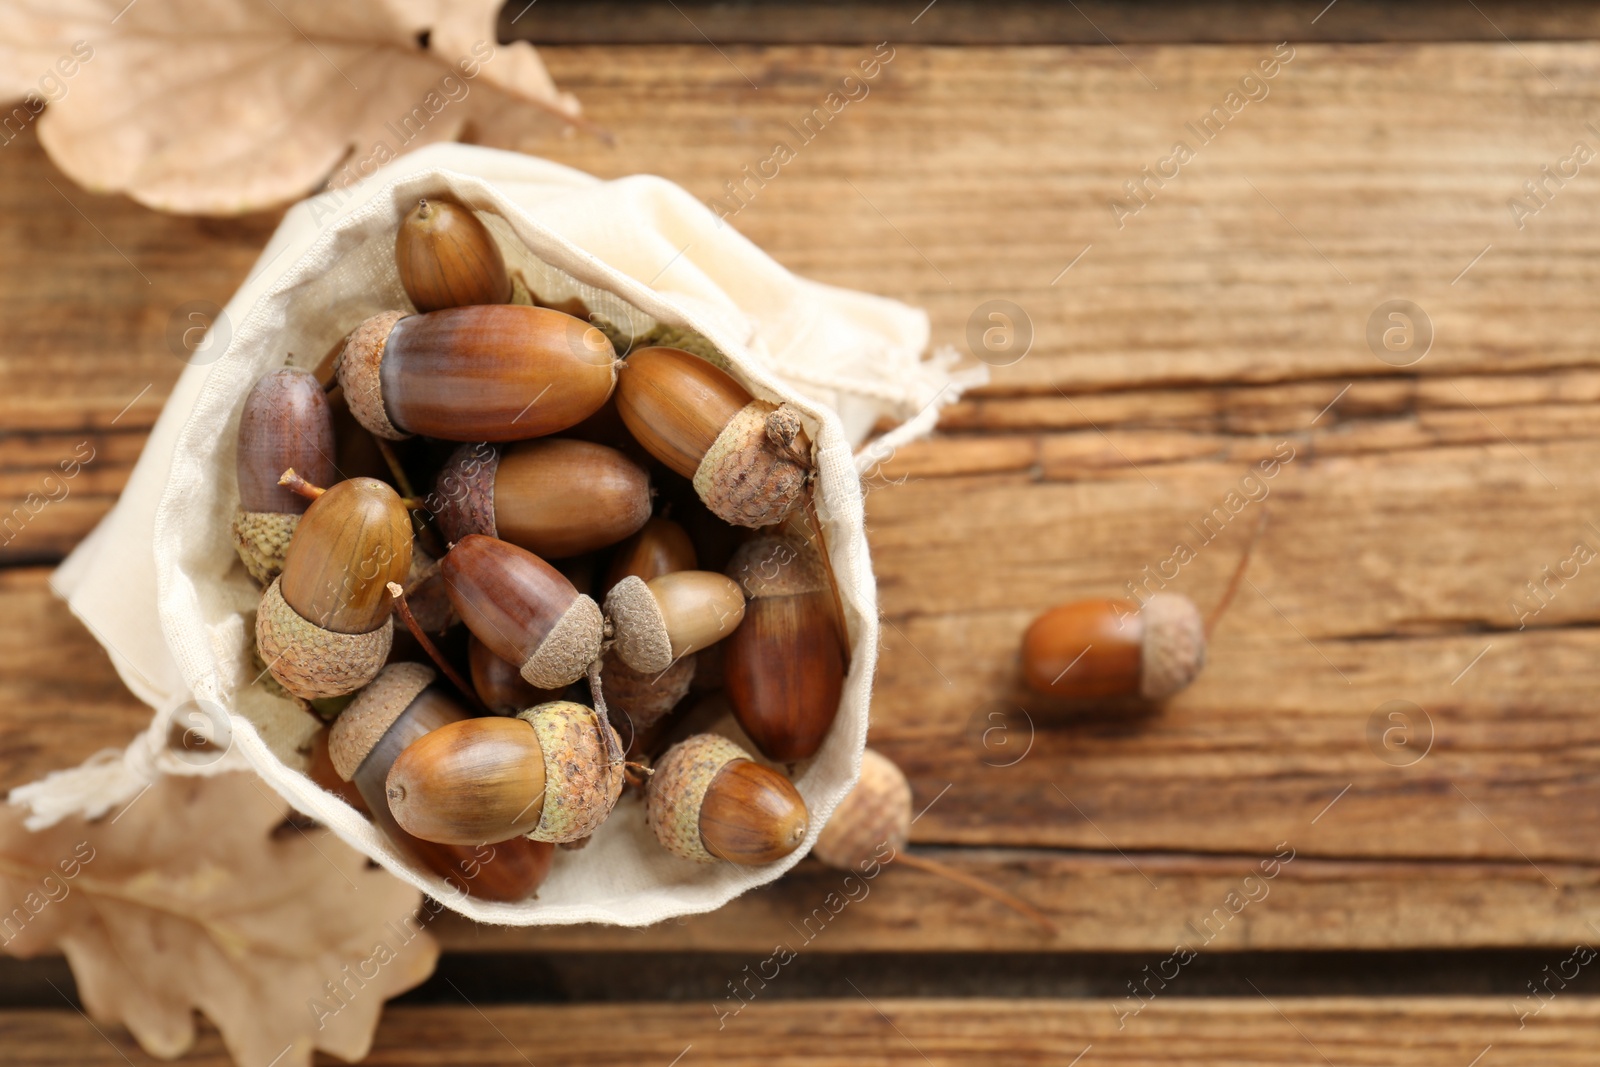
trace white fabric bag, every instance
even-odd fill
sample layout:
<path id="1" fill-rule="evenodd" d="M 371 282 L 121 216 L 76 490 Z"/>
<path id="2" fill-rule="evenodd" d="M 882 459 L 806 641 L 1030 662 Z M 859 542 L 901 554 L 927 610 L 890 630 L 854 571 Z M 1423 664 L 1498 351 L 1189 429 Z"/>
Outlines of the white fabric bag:
<path id="1" fill-rule="evenodd" d="M 249 279 L 214 323 L 202 354 L 180 377 L 117 506 L 57 570 L 52 585 L 103 645 L 132 691 L 156 710 L 150 728 L 130 745 L 13 791 L 10 800 L 31 807 L 30 825 L 42 827 L 70 813 L 96 815 L 132 798 L 160 773 L 209 773 L 251 767 L 289 802 L 406 881 L 475 920 L 513 925 L 588 922 L 641 925 L 716 908 L 751 887 L 771 881 L 798 861 L 856 778 L 865 736 L 879 630 L 856 458 L 851 454 L 881 417 L 901 424 L 874 444 L 863 466 L 931 427 L 940 408 L 983 374 L 952 374 L 953 351 L 923 360 L 929 333 L 925 314 L 901 303 L 797 279 L 679 187 L 648 175 L 605 182 L 546 160 L 449 143 L 423 148 L 351 188 L 325 193 L 291 208 Z M 697 331 L 727 355 L 734 374 L 759 397 L 792 403 L 803 415 L 818 449 L 817 507 L 848 621 L 853 659 L 835 724 L 818 755 L 800 767 L 795 781 L 813 816 L 806 845 L 781 862 L 757 868 L 694 864 L 667 854 L 652 838 L 637 797 L 626 797 L 584 850 L 557 852 L 552 872 L 535 899 L 513 904 L 466 899 L 400 852 L 369 821 L 306 778 L 295 746 L 316 722 L 253 682 L 251 617 L 260 593 L 236 560 L 228 530 L 236 501 L 234 445 L 241 403 L 259 375 L 286 360 L 311 367 L 355 324 L 376 311 L 408 307 L 392 258 L 395 228 L 418 197 L 446 194 L 481 213 L 516 271 L 546 300 L 581 295 L 592 310 L 640 335 L 659 324 Z M 197 753 L 167 743 L 184 729 L 215 742 Z"/>

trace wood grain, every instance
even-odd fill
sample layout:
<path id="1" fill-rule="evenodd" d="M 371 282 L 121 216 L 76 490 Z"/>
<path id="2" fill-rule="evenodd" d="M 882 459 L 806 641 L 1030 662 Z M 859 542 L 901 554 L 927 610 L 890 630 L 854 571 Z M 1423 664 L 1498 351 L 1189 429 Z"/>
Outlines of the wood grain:
<path id="1" fill-rule="evenodd" d="M 940 437 L 903 449 L 869 477 L 869 524 L 885 625 L 872 737 L 910 773 L 920 810 L 914 842 L 1039 902 L 1064 928 L 1052 945 L 987 902 L 907 869 L 840 921 L 839 948 L 1164 949 L 1283 842 L 1297 851 L 1268 900 L 1244 910 L 1216 944 L 1258 948 L 1559 944 L 1592 937 L 1598 840 L 1584 813 L 1600 802 L 1600 730 L 1594 720 L 1600 585 L 1588 572 L 1552 580 L 1579 540 L 1600 547 L 1592 464 L 1600 380 L 1591 349 L 1600 188 L 1573 178 L 1519 231 L 1506 201 L 1583 139 L 1600 89 L 1600 44 L 1299 45 L 1264 99 L 1251 103 L 1119 229 L 1109 205 L 1271 50 L 1261 46 L 959 49 L 901 46 L 866 98 L 851 104 L 732 217 L 736 227 L 798 272 L 926 305 L 936 341 L 965 349 L 968 323 L 987 299 L 1012 300 L 1032 323 L 1033 348 L 947 414 Z M 1 262 L 0 487 L 18 503 L 83 439 L 97 450 L 67 499 L 35 515 L 0 560 L 54 560 L 108 507 L 181 363 L 165 341 L 171 310 L 190 298 L 222 302 L 244 277 L 273 220 L 197 224 L 79 192 L 49 166 L 29 133 L 0 152 L 0 247 L 27 251 Z M 545 49 L 554 77 L 621 139 L 615 150 L 581 138 L 548 147 L 555 159 L 610 177 L 649 169 L 712 201 L 773 150 L 870 48 L 686 46 Z M 1209 609 L 1261 504 L 1227 505 L 1264 489 L 1273 517 L 1240 596 L 1215 631 L 1206 674 L 1164 709 L 1049 705 L 1017 686 L 1016 639 L 1035 612 L 1069 597 L 1120 595 L 1209 518 L 1219 529 L 1166 584 Z M 0 575 L 0 771 L 11 786 L 130 736 L 145 720 L 89 638 L 44 591 L 42 568 Z M 812 864 L 715 915 L 641 932 L 581 928 L 530 933 L 451 928 L 451 947 L 764 948 L 832 892 L 831 874 Z M 1426 308 L 1436 340 L 1421 362 L 1399 368 L 1378 360 L 1364 338 L 1374 309 L 1401 296 Z M 1410 701 L 1408 732 L 1395 733 L 1391 701 Z"/>
<path id="2" fill-rule="evenodd" d="M 841 998 L 810 1001 L 757 1000 L 721 1023 L 711 1004 L 639 1004 L 548 1006 L 401 1006 L 386 1010 L 368 1064 L 522 1064 L 636 1067 L 676 1062 L 726 1064 L 782 1063 L 823 1067 L 864 1064 L 1073 1063 L 1156 1067 L 1250 1064 L 1271 1067 L 1320 1063 L 1465 1067 L 1490 1046 L 1496 1067 L 1586 1065 L 1593 1063 L 1592 1035 L 1600 1014 L 1600 998 L 1559 997 L 1521 1031 L 1507 1003 L 1501 998 L 1347 998 L 1156 999 L 1138 1015 L 1119 1019 L 1122 1002 L 1094 1000 L 908 999 L 858 996 L 845 989 Z M 71 1011 L 28 1010 L 0 1013 L 0 1038 L 19 1064 L 152 1064 L 120 1027 L 99 1032 Z M 208 1026 L 184 1063 L 200 1067 L 230 1063 L 216 1032 Z"/>

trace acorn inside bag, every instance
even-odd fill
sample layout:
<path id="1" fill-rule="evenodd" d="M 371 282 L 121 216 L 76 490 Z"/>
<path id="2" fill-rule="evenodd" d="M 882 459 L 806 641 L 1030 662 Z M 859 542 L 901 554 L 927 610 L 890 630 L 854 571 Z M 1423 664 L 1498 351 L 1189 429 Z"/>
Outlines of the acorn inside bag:
<path id="1" fill-rule="evenodd" d="M 640 925 L 717 908 L 743 891 L 772 880 L 799 860 L 856 778 L 865 740 L 878 637 L 875 590 L 864 527 L 860 469 L 932 427 L 939 410 L 982 374 L 953 372 L 951 351 L 929 358 L 926 314 L 897 302 L 799 279 L 772 260 L 680 187 L 650 175 L 603 181 L 554 163 L 514 153 L 450 144 L 427 147 L 396 161 L 357 186 L 323 193 L 293 208 L 179 380 L 116 507 L 56 571 L 52 585 L 105 648 L 132 692 L 156 709 L 150 728 L 131 744 L 13 791 L 10 801 L 28 806 L 35 828 L 73 813 L 95 815 L 129 799 L 161 773 L 205 774 L 250 767 L 291 803 L 401 878 L 475 920 L 516 925 L 586 922 Z M 577 298 L 626 343 L 672 331 L 713 348 L 752 395 L 797 410 L 815 450 L 815 506 L 845 615 L 851 655 L 839 711 L 819 752 L 792 770 L 811 817 L 805 844 L 780 862 L 750 867 L 695 864 L 664 851 L 646 825 L 641 799 L 630 789 L 582 850 L 560 850 L 538 896 L 507 904 L 463 896 L 397 849 L 368 819 L 306 777 L 308 742 L 321 721 L 263 685 L 253 660 L 253 617 L 262 592 L 236 556 L 230 528 L 236 508 L 235 441 L 243 400 L 262 373 L 285 362 L 312 369 L 360 322 L 381 311 L 411 310 L 395 265 L 395 234 L 408 209 L 429 195 L 470 207 L 491 231 L 512 273 L 548 304 Z M 167 744 L 175 726 L 212 740 L 200 751 L 176 751 Z M 860 459 L 853 452 L 879 422 L 899 423 Z"/>

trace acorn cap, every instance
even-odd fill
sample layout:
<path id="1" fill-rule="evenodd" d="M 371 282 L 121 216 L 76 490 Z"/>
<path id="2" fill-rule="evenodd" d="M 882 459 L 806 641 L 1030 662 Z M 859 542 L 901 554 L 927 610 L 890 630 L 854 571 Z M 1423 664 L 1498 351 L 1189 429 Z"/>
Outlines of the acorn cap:
<path id="1" fill-rule="evenodd" d="M 678 856 L 701 863 L 716 863 L 721 861 L 706 849 L 701 837 L 699 822 L 704 795 L 720 770 L 731 761 L 752 759 L 750 755 L 733 742 L 717 734 L 698 734 L 670 748 L 656 766 L 648 786 L 646 814 L 648 824 L 663 847 Z"/>
<path id="2" fill-rule="evenodd" d="M 1141 656 L 1140 696 L 1146 700 L 1157 702 L 1173 695 L 1190 685 L 1205 663 L 1206 639 L 1203 619 L 1192 601 L 1182 595 L 1159 593 L 1150 597 L 1141 610 L 1144 628 Z"/>
<path id="3" fill-rule="evenodd" d="M 574 702 L 553 701 L 519 712 L 517 716 L 532 725 L 545 761 L 545 790 L 539 826 L 525 835 L 529 839 L 559 844 L 587 838 L 606 820 L 620 795 L 623 784 L 623 763 L 611 761 L 599 733 L 599 718 L 591 708 Z"/>
<path id="4" fill-rule="evenodd" d="M 394 723 L 422 691 L 432 684 L 437 675 L 433 668 L 420 663 L 400 662 L 389 665 L 355 697 L 334 722 L 329 734 L 328 749 L 333 767 L 343 780 L 351 781 L 362 763 Z"/>
<path id="5" fill-rule="evenodd" d="M 389 420 L 382 396 L 380 370 L 387 339 L 395 324 L 408 313 L 400 311 L 386 311 L 370 317 L 362 322 L 349 336 L 337 362 L 336 373 L 350 411 L 361 425 L 376 436 L 389 440 L 402 440 L 412 435 L 395 427 Z"/>
<path id="6" fill-rule="evenodd" d="M 391 647 L 394 627 L 392 615 L 377 628 L 367 633 L 347 634 L 327 630 L 301 617 L 282 597 L 279 577 L 264 591 L 256 617 L 257 650 L 275 678 L 293 694 L 307 700 L 346 695 L 365 685 L 380 672 Z"/>
<path id="7" fill-rule="evenodd" d="M 466 443 L 456 449 L 439 473 L 435 483 L 435 494 L 439 499 L 438 517 L 441 535 L 451 545 L 474 533 L 498 538 L 494 502 L 494 489 L 501 453 L 499 447 L 486 443 Z"/>
<path id="8" fill-rule="evenodd" d="M 674 660 L 663 672 L 649 673 L 635 671 L 622 661 L 614 648 L 605 655 L 601 677 L 604 699 L 612 711 L 620 710 L 627 715 L 635 729 L 643 732 L 674 708 L 688 692 L 696 673 L 697 653 Z"/>
<path id="9" fill-rule="evenodd" d="M 600 654 L 604 633 L 604 621 L 599 607 L 589 596 L 579 594 L 519 669 L 522 678 L 537 688 L 559 690 L 584 676 L 588 667 Z"/>
<path id="10" fill-rule="evenodd" d="M 295 513 L 259 512 L 237 509 L 231 530 L 238 555 L 251 576 L 264 585 L 270 583 L 281 573 L 291 539 L 301 516 Z"/>
<path id="11" fill-rule="evenodd" d="M 805 541 L 790 536 L 766 535 L 748 540 L 736 550 L 725 568 L 725 574 L 737 582 L 750 599 L 804 594 L 829 590 L 829 579 L 820 555 Z"/>
<path id="12" fill-rule="evenodd" d="M 887 841 L 897 853 L 908 841 L 912 814 L 912 792 L 904 773 L 888 758 L 869 748 L 863 754 L 860 776 L 856 785 L 835 810 L 818 837 L 812 852 L 823 862 L 838 869 L 853 870 L 873 859 L 878 848 Z"/>
<path id="13" fill-rule="evenodd" d="M 778 524 L 802 500 L 813 468 L 808 457 L 802 462 L 799 456 L 808 445 L 798 414 L 787 405 L 778 406 L 755 399 L 730 418 L 700 462 L 693 479 L 694 490 L 713 513 L 730 524 L 753 528 Z"/>
<path id="14" fill-rule="evenodd" d="M 645 674 L 653 675 L 667 669 L 673 661 L 671 641 L 660 605 L 645 581 L 636 575 L 629 575 L 612 588 L 605 601 L 605 616 L 612 622 L 615 640 L 614 651 L 630 668 Z"/>

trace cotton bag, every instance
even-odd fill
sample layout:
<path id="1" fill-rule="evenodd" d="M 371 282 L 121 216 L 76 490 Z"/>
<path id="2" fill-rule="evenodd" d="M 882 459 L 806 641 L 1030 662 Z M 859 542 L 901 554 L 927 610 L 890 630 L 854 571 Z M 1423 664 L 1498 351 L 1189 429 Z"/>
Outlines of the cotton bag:
<path id="1" fill-rule="evenodd" d="M 293 208 L 179 380 L 116 507 L 56 571 L 52 586 L 100 641 L 131 690 L 156 710 L 150 728 L 130 745 L 13 791 L 10 801 L 29 806 L 35 828 L 79 812 L 92 817 L 132 799 L 160 773 L 208 773 L 251 768 L 285 799 L 401 878 L 475 920 L 513 925 L 589 922 L 641 925 L 717 908 L 746 889 L 771 881 L 799 860 L 855 780 L 864 743 L 879 629 L 858 472 L 934 425 L 939 408 L 983 375 L 952 372 L 953 351 L 923 359 L 929 332 L 925 313 L 896 302 L 806 281 L 787 272 L 676 184 L 645 175 L 604 182 L 556 163 L 517 154 L 448 143 L 403 157 L 356 186 L 324 193 Z M 537 897 L 514 904 L 466 898 L 394 847 L 367 819 L 304 777 L 304 747 L 318 723 L 257 681 L 251 620 L 260 592 L 236 559 L 228 530 L 237 501 L 234 444 L 243 400 L 261 373 L 284 362 L 313 367 L 347 331 L 376 311 L 410 308 L 393 262 L 394 235 L 418 197 L 444 195 L 478 212 L 500 244 L 509 268 L 545 301 L 579 297 L 616 332 L 638 340 L 665 327 L 710 344 L 753 395 L 798 408 L 817 447 L 816 508 L 845 611 L 852 657 L 838 715 L 821 751 L 796 769 L 795 783 L 811 813 L 808 840 L 784 861 L 760 867 L 693 864 L 663 851 L 646 827 L 640 799 L 628 795 L 582 851 L 561 850 Z M 880 420 L 900 423 L 858 458 L 852 452 Z M 174 732 L 210 743 L 170 745 Z"/>

